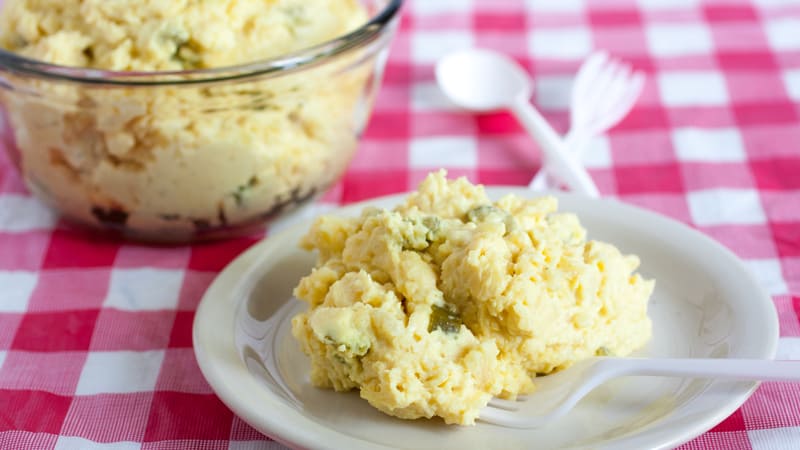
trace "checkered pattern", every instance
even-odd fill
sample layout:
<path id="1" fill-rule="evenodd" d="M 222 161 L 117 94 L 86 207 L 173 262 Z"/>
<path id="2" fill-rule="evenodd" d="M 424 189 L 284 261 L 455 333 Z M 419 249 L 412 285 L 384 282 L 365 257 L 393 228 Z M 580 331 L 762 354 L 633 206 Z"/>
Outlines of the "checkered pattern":
<path id="1" fill-rule="evenodd" d="M 597 47 L 628 60 L 647 73 L 649 82 L 633 113 L 610 133 L 593 141 L 586 163 L 603 194 L 671 216 L 704 232 L 739 254 L 772 295 L 781 320 L 779 357 L 800 359 L 800 2 L 794 0 L 641 0 L 635 2 L 572 0 L 409 0 L 390 56 L 383 87 L 362 145 L 346 176 L 324 198 L 326 207 L 410 189 L 430 170 L 441 167 L 484 184 L 525 185 L 540 165 L 540 152 L 507 113 L 472 115 L 454 110 L 435 87 L 432 64 L 448 51 L 473 46 L 501 49 L 523 63 L 537 81 L 536 102 L 559 131 L 568 126 L 566 97 L 571 77 L 583 57 Z M 0 151 L 0 448 L 71 449 L 277 449 L 282 447 L 248 427 L 220 402 L 201 376 L 191 350 L 191 323 L 199 299 L 219 269 L 261 236 L 176 248 L 152 248 L 125 243 L 90 241 L 86 235 L 61 227 L 58 217 L 31 197 Z M 800 447 L 800 386 L 784 383 L 765 383 L 740 410 L 682 448 L 787 449 Z"/>

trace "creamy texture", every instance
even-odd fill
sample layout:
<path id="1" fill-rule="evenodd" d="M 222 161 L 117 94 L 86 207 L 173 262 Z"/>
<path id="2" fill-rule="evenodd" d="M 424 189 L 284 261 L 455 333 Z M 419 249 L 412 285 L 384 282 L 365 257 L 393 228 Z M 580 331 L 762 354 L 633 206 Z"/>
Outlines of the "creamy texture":
<path id="1" fill-rule="evenodd" d="M 179 237 L 264 220 L 324 189 L 340 175 L 354 151 L 374 87 L 368 82 L 373 60 L 359 50 L 316 67 L 278 77 L 205 85 L 134 88 L 114 88 L 51 82 L 8 76 L 17 89 L 0 91 L 19 153 L 23 173 L 31 189 L 75 219 L 154 237 L 174 235 Z M 204 0 L 123 2 L 102 0 L 7 0 L 0 18 L 0 46 L 28 57 L 57 64 L 102 69 L 144 71 L 224 67 L 288 53 L 341 36 L 366 22 L 366 10 L 356 0 Z"/>
<path id="2" fill-rule="evenodd" d="M 651 323 L 647 315 L 647 303 L 655 283 L 634 273 L 640 261 L 633 255 L 624 255 L 611 244 L 588 240 L 575 214 L 558 213 L 556 198 L 523 199 L 511 195 L 492 203 L 482 188 L 462 179 L 447 181 L 444 171 L 431 175 L 400 205 L 392 210 L 365 209 L 358 218 L 324 216 L 318 219 L 301 242 L 304 249 L 319 251 L 318 265 L 296 286 L 295 295 L 311 306 L 292 320 L 293 333 L 311 359 L 311 380 L 316 386 L 344 390 L 357 389 L 370 404 L 388 414 L 407 419 L 440 416 L 448 423 L 472 424 L 491 396 L 510 398 L 534 390 L 535 376 L 565 368 L 577 361 L 595 355 L 626 355 L 643 346 L 651 336 Z"/>

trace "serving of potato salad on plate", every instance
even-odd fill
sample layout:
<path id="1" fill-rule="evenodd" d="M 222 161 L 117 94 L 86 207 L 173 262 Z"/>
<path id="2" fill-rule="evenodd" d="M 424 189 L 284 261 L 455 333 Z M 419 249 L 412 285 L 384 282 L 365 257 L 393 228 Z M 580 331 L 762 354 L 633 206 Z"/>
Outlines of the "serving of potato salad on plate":
<path id="1" fill-rule="evenodd" d="M 310 307 L 293 318 L 291 331 L 311 360 L 311 381 L 315 386 L 343 391 L 357 390 L 371 405 L 389 415 L 405 419 L 440 417 L 448 424 L 472 425 L 491 397 L 510 398 L 535 390 L 536 378 L 567 367 L 579 360 L 598 355 L 627 355 L 647 344 L 652 332 L 646 308 L 655 283 L 636 274 L 639 258 L 623 254 L 611 244 L 588 240 L 575 214 L 557 212 L 557 198 L 550 196 L 527 199 L 510 195 L 491 202 L 481 185 L 471 185 L 466 179 L 448 180 L 444 171 L 430 174 L 403 203 L 391 210 L 366 207 L 359 217 L 321 216 L 301 241 L 302 248 L 319 252 L 316 267 L 295 287 L 295 295 Z"/>

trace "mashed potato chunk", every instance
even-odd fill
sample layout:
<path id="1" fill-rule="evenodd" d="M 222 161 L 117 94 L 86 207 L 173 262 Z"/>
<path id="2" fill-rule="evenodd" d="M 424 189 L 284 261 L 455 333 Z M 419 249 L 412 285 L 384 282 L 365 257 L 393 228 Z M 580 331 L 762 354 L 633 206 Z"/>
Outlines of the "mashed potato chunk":
<path id="1" fill-rule="evenodd" d="M 565 368 L 577 361 L 595 355 L 626 355 L 646 344 L 652 332 L 646 306 L 655 284 L 634 273 L 640 262 L 636 256 L 623 254 L 610 244 L 588 240 L 575 214 L 557 213 L 557 199 L 547 196 L 529 200 L 509 195 L 492 203 L 481 186 L 473 186 L 464 178 L 449 182 L 444 171 L 430 175 L 402 204 L 392 210 L 368 208 L 356 218 L 321 216 L 300 243 L 306 249 L 319 251 L 318 265 L 296 286 L 295 295 L 311 306 L 292 320 L 293 333 L 312 362 L 311 381 L 316 386 L 344 391 L 356 388 L 369 403 L 385 413 L 405 419 L 441 417 L 448 423 L 471 425 L 492 396 L 510 398 L 534 390 L 536 376 Z"/>

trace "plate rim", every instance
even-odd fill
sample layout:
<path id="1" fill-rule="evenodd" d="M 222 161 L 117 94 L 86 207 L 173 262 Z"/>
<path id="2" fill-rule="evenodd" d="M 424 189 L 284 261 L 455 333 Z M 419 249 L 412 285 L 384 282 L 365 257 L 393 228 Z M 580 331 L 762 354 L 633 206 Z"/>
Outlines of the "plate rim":
<path id="1" fill-rule="evenodd" d="M 220 375 L 235 375 L 227 365 L 221 374 L 219 364 L 236 362 L 221 360 L 215 364 L 207 345 L 208 338 L 220 330 L 219 323 L 230 326 L 230 333 L 216 337 L 233 344 L 236 313 L 240 296 L 233 295 L 234 290 L 228 289 L 227 298 L 213 295 L 230 284 L 237 290 L 241 290 L 246 273 L 259 267 L 266 260 L 271 248 L 286 237 L 297 234 L 298 227 L 305 230 L 319 214 L 349 214 L 369 205 L 391 203 L 397 204 L 413 191 L 409 191 L 371 198 L 337 207 L 293 223 L 284 229 L 268 235 L 251 245 L 219 271 L 204 293 L 197 307 L 192 328 L 193 350 L 201 373 L 219 399 L 240 418 L 258 431 L 278 442 L 292 448 L 298 446 L 305 448 L 337 448 L 320 441 L 320 436 L 310 430 L 299 427 L 286 427 L 293 422 L 283 420 L 276 414 L 259 414 L 236 401 L 239 396 Z M 766 359 L 774 359 L 777 351 L 779 336 L 779 320 L 773 299 L 736 254 L 720 243 L 703 233 L 682 222 L 660 213 L 610 197 L 592 198 L 577 194 L 558 192 L 535 192 L 521 186 L 485 185 L 486 193 L 493 199 L 506 194 L 524 195 L 527 199 L 551 194 L 559 199 L 571 198 L 576 201 L 604 203 L 612 208 L 620 208 L 628 213 L 664 223 L 690 233 L 726 256 L 747 279 L 765 301 L 758 303 L 769 322 L 764 327 L 766 343 L 762 350 Z M 684 427 L 680 433 L 657 444 L 658 447 L 673 447 L 689 441 L 712 428 L 738 409 L 753 393 L 761 383 L 753 381 L 748 388 L 733 396 L 714 413 L 695 423 L 693 427 Z M 365 441 L 307 419 L 321 431 L 331 431 L 350 448 L 396 448 Z M 222 311 L 225 317 L 211 317 L 207 311 L 223 301 L 238 300 Z M 279 402 L 270 406 L 297 412 Z M 234 351 L 234 360 L 243 368 L 247 368 Z"/>

